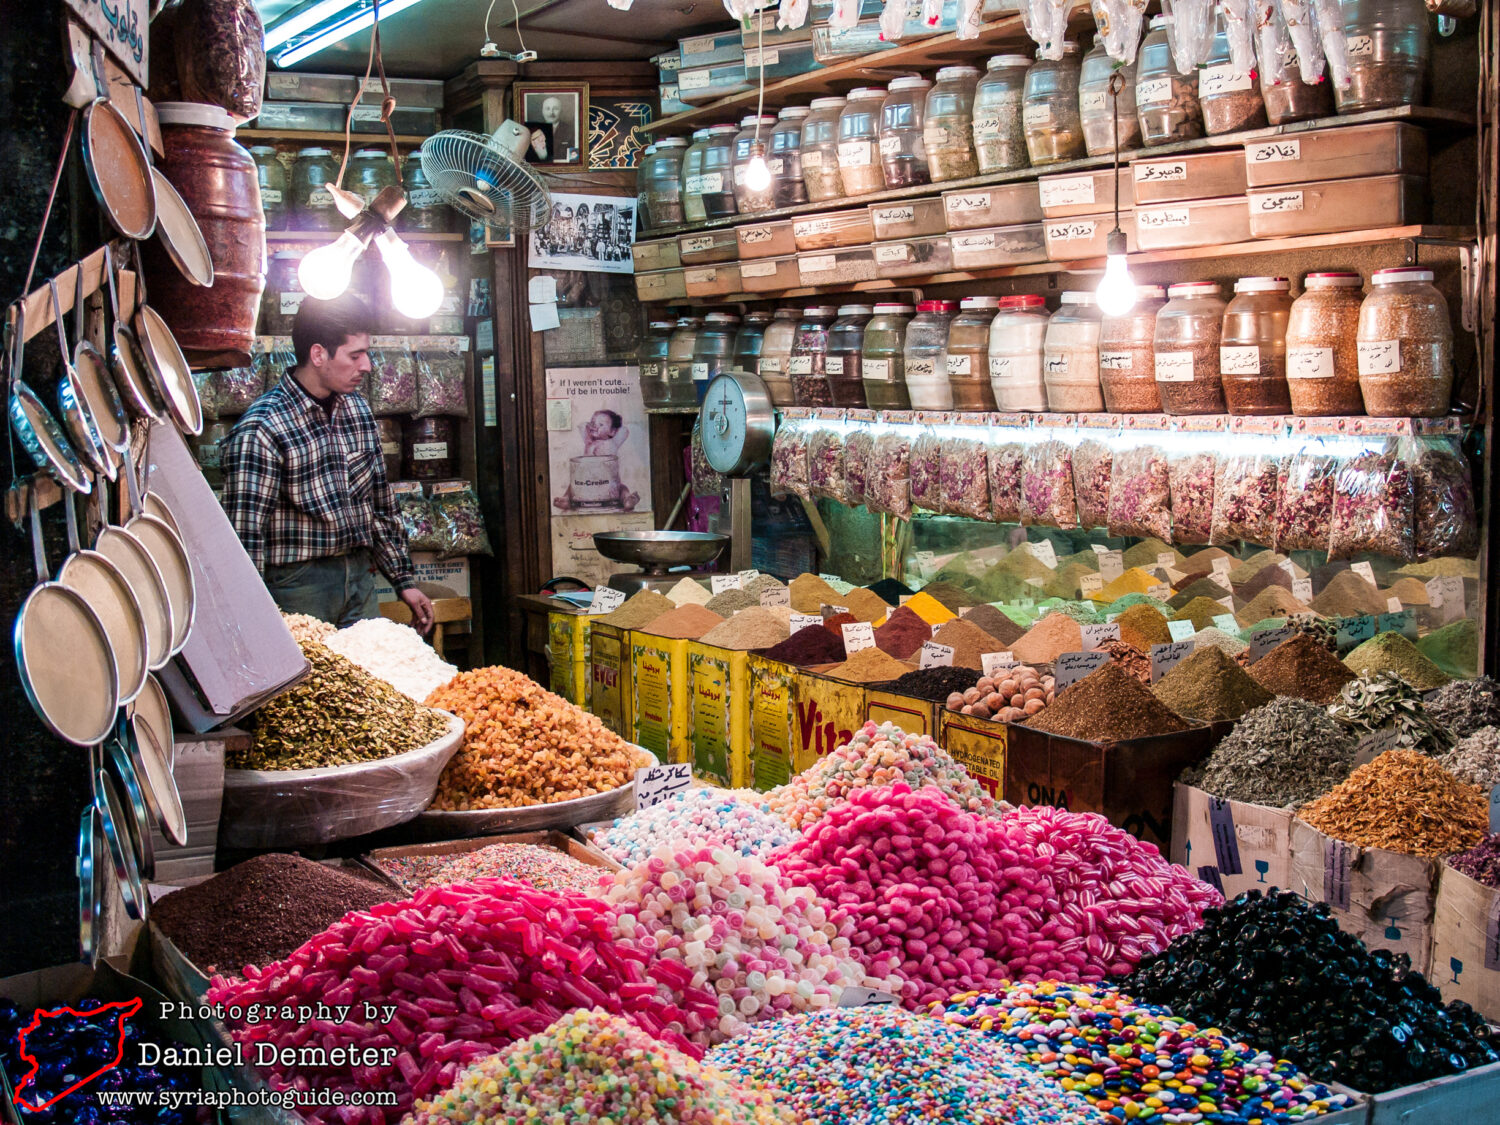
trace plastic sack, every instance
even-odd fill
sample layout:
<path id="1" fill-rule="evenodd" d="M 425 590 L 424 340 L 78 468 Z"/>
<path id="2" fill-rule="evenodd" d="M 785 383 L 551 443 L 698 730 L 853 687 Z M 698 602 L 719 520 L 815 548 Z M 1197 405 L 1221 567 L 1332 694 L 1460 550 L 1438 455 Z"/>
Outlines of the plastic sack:
<path id="1" fill-rule="evenodd" d="M 395 482 L 390 485 L 397 509 L 397 513 L 407 537 L 409 550 L 423 550 L 440 551 L 443 546 L 434 510 L 420 482 Z"/>
<path id="2" fill-rule="evenodd" d="M 920 12 L 920 20 L 927 27 L 937 27 L 942 21 L 944 4 L 945 0 L 922 0 Z"/>
<path id="3" fill-rule="evenodd" d="M 1279 490 L 1279 459 L 1274 436 L 1236 433 L 1232 440 L 1232 452 L 1219 459 L 1216 472 L 1210 543 L 1221 546 L 1241 540 L 1266 547 L 1274 541 Z"/>
<path id="4" fill-rule="evenodd" d="M 848 502 L 852 507 L 866 504 L 867 484 L 873 458 L 874 434 L 872 425 L 853 423 L 845 441 L 845 479 Z"/>
<path id="5" fill-rule="evenodd" d="M 1073 480 L 1078 526 L 1084 528 L 1106 527 L 1108 519 L 1113 453 L 1107 436 L 1102 430 L 1081 430 L 1081 439 L 1073 452 Z"/>
<path id="6" fill-rule="evenodd" d="M 869 471 L 866 483 L 866 508 L 872 512 L 889 515 L 902 519 L 909 519 L 912 511 L 910 488 L 910 446 L 906 428 L 886 424 L 875 431 Z"/>
<path id="7" fill-rule="evenodd" d="M 1416 557 L 1422 560 L 1444 556 L 1475 557 L 1479 549 L 1477 517 L 1471 469 L 1457 442 L 1451 439 L 1433 437 L 1419 439 L 1412 469 L 1415 486 L 1414 528 Z"/>
<path id="8" fill-rule="evenodd" d="M 834 0 L 832 11 L 828 21 L 828 26 L 834 31 L 845 31 L 852 27 L 858 22 L 862 4 L 861 0 Z"/>
<path id="9" fill-rule="evenodd" d="M 219 420 L 220 415 L 217 391 L 212 380 L 217 372 L 194 371 L 192 377 L 200 403 L 204 422 L 214 422 Z"/>
<path id="10" fill-rule="evenodd" d="M 1071 529 L 1078 527 L 1074 482 L 1072 435 L 1058 429 L 1032 431 L 1037 440 L 1028 445 L 1023 456 L 1021 520 L 1022 524 Z"/>
<path id="11" fill-rule="evenodd" d="M 1236 77 L 1256 75 L 1256 66 L 1254 40 L 1255 20 L 1251 0 L 1219 0 L 1219 11 L 1223 18 L 1231 62 Z"/>
<path id="12" fill-rule="evenodd" d="M 1297 58 L 1303 82 L 1310 84 L 1319 81 L 1324 72 L 1324 54 L 1316 16 L 1310 0 L 1276 0 L 1285 26 Z"/>
<path id="13" fill-rule="evenodd" d="M 442 545 L 439 549 L 443 558 L 476 555 L 493 555 L 477 494 L 467 481 L 435 482 L 431 487 L 430 501 L 437 535 Z"/>
<path id="14" fill-rule="evenodd" d="M 1127 66 L 1135 61 L 1141 38 L 1141 32 L 1148 0 L 1093 0 L 1091 7 L 1100 38 L 1109 56 Z"/>
<path id="15" fill-rule="evenodd" d="M 1343 11 L 1339 0 L 1313 0 L 1318 34 L 1326 61 L 1330 78 L 1338 89 L 1347 89 L 1351 82 L 1348 59 L 1348 44 Z"/>
<path id="16" fill-rule="evenodd" d="M 181 100 L 210 104 L 224 108 L 240 125 L 260 115 L 266 73 L 263 23 L 253 0 L 182 0 L 159 14 L 158 19 L 168 18 Z M 143 35 L 148 30 L 143 26 L 138 29 Z"/>
<path id="17" fill-rule="evenodd" d="M 701 423 L 695 420 L 690 440 L 690 478 L 693 495 L 704 498 L 719 497 L 723 491 L 725 478 L 710 465 L 704 453 L 701 437 Z"/>
<path id="18" fill-rule="evenodd" d="M 418 408 L 417 357 L 408 349 L 393 349 L 371 351 L 371 373 L 370 404 L 372 414 L 378 417 L 415 414 Z"/>
<path id="19" fill-rule="evenodd" d="M 804 26 L 807 19 L 809 7 L 809 0 L 780 0 L 777 23 L 778 28 L 785 29 L 796 29 Z"/>
<path id="20" fill-rule="evenodd" d="M 809 488 L 813 499 L 825 498 L 849 506 L 845 461 L 845 427 L 842 421 L 821 420 L 815 424 L 808 442 Z"/>
<path id="21" fill-rule="evenodd" d="M 1066 42 L 1067 18 L 1070 5 L 1069 0 L 1019 0 L 1018 5 L 1026 32 L 1038 45 L 1037 59 L 1056 61 L 1062 58 Z"/>
<path id="22" fill-rule="evenodd" d="M 1271 546 L 1280 553 L 1296 549 L 1326 550 L 1330 535 L 1334 486 L 1340 465 L 1338 444 L 1319 438 L 1312 438 L 1300 448 L 1282 460 L 1279 470 L 1278 496 L 1274 538 Z"/>
<path id="23" fill-rule="evenodd" d="M 973 39 L 978 37 L 982 20 L 982 6 L 983 0 L 960 0 L 957 31 L 957 39 Z"/>
<path id="24" fill-rule="evenodd" d="M 236 417 L 245 413 L 266 390 L 262 372 L 252 366 L 227 369 L 215 372 L 214 384 L 220 416 Z"/>
<path id="25" fill-rule="evenodd" d="M 1414 484 L 1411 468 L 1394 443 L 1382 449 L 1368 449 L 1349 459 L 1340 469 L 1336 477 L 1328 552 L 1328 560 L 1347 559 L 1368 552 L 1403 561 L 1415 559 L 1414 514 Z"/>
<path id="26" fill-rule="evenodd" d="M 1163 0 L 1163 10 L 1167 17 L 1167 35 L 1178 74 L 1189 75 L 1208 60 L 1216 30 L 1215 0 Z"/>
<path id="27" fill-rule="evenodd" d="M 920 427 L 911 444 L 910 455 L 910 495 L 912 505 L 936 513 L 942 512 L 942 439 L 935 426 Z"/>
<path id="28" fill-rule="evenodd" d="M 1168 455 L 1168 471 L 1174 544 L 1199 545 L 1210 543 L 1218 459 L 1215 445 L 1220 435 L 1180 432 L 1174 436 Z"/>
<path id="29" fill-rule="evenodd" d="M 906 21 L 908 6 L 907 0 L 886 0 L 879 19 L 880 39 L 887 42 L 899 41 L 902 37 Z"/>
<path id="30" fill-rule="evenodd" d="M 417 392 L 415 418 L 442 415 L 468 418 L 469 412 L 466 385 L 466 362 L 462 351 L 425 351 L 415 356 Z"/>
<path id="31" fill-rule="evenodd" d="M 760 6 L 757 0 L 723 0 L 723 5 L 728 14 L 738 22 L 743 23 L 747 17 L 757 11 Z"/>
<path id="32" fill-rule="evenodd" d="M 811 500 L 809 488 L 808 442 L 811 435 L 809 420 L 801 418 L 785 418 L 773 441 L 769 478 L 770 492 L 775 499 L 785 499 L 788 495 Z"/>
<path id="33" fill-rule="evenodd" d="M 970 425 L 950 427 L 943 441 L 941 465 L 942 511 L 948 514 L 982 520 L 991 519 L 990 488 L 988 470 L 988 455 L 985 434 L 982 428 Z"/>
<path id="34" fill-rule="evenodd" d="M 1024 453 L 1029 429 L 1006 428 L 991 432 L 999 435 L 1000 441 L 992 440 L 987 452 L 987 471 L 990 494 L 991 520 L 1004 523 L 1020 523 Z"/>
<path id="35" fill-rule="evenodd" d="M 1110 536 L 1153 537 L 1167 543 L 1173 542 L 1173 518 L 1171 510 L 1169 460 L 1163 448 L 1156 444 L 1138 444 L 1122 450 L 1116 454 L 1110 479 L 1107 528 Z"/>
<path id="36" fill-rule="evenodd" d="M 1297 56 L 1276 0 L 1254 0 L 1253 9 L 1256 62 L 1263 84 L 1267 86 L 1276 86 L 1294 79 L 1291 65 Z"/>

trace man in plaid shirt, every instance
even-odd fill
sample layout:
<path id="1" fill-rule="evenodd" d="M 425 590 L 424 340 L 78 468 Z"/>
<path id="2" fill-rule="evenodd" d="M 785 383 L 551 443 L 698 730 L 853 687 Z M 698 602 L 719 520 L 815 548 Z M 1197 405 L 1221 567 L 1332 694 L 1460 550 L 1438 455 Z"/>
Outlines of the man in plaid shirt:
<path id="1" fill-rule="evenodd" d="M 348 294 L 327 302 L 306 297 L 294 322 L 292 339 L 297 365 L 271 390 L 255 401 L 235 426 L 222 451 L 226 509 L 236 531 L 278 605 L 286 612 L 307 614 L 339 626 L 377 615 L 374 578 L 377 567 L 412 611 L 414 626 L 423 634 L 431 628 L 433 613 L 430 601 L 416 586 L 405 533 L 385 474 L 379 435 L 368 405 L 359 393 L 368 370 L 371 315 L 364 303 Z"/>

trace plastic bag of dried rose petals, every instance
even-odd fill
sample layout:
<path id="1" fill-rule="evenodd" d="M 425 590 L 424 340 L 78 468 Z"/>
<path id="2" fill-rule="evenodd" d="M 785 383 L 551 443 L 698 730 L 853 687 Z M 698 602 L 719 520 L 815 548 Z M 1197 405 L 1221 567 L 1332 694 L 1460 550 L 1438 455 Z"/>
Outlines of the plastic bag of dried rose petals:
<path id="1" fill-rule="evenodd" d="M 1401 443 L 1391 442 L 1379 448 L 1367 449 L 1352 457 L 1341 466 L 1335 480 L 1328 552 L 1329 560 L 1353 558 L 1367 552 L 1404 561 L 1415 559 L 1414 500 L 1415 490 L 1410 461 L 1403 454 Z"/>
<path id="2" fill-rule="evenodd" d="M 1302 446 L 1282 459 L 1279 469 L 1277 509 L 1273 547 L 1280 552 L 1297 549 L 1326 550 L 1331 526 L 1334 482 L 1343 459 L 1358 451 L 1336 437 L 1312 436 Z"/>
<path id="3" fill-rule="evenodd" d="M 690 454 L 691 482 L 693 494 L 699 498 L 719 497 L 724 487 L 724 476 L 713 469 L 704 454 L 701 437 L 701 423 L 695 420 L 690 441 Z"/>
<path id="4" fill-rule="evenodd" d="M 371 350 L 371 381 L 370 404 L 372 414 L 378 417 L 415 414 L 418 407 L 418 390 L 417 357 L 408 347 Z"/>
<path id="5" fill-rule="evenodd" d="M 417 401 L 414 416 L 418 418 L 436 415 L 469 417 L 469 410 L 466 387 L 466 359 L 464 353 L 456 350 L 423 350 L 416 356 Z"/>
<path id="6" fill-rule="evenodd" d="M 1074 431 L 1057 428 L 1033 430 L 1037 440 L 1027 446 L 1023 457 L 1021 523 L 1069 530 L 1078 527 L 1076 500 L 1074 490 L 1073 453 Z"/>
<path id="7" fill-rule="evenodd" d="M 808 443 L 809 489 L 813 499 L 824 498 L 847 505 L 848 499 L 845 463 L 845 424 L 840 420 L 820 419 L 814 425 Z"/>
<path id="8" fill-rule="evenodd" d="M 1471 468 L 1456 439 L 1433 436 L 1416 439 L 1417 451 L 1412 467 L 1415 485 L 1415 550 L 1417 558 L 1423 560 L 1445 556 L 1474 557 L 1478 550 L 1477 520 Z"/>
<path id="9" fill-rule="evenodd" d="M 851 506 L 866 504 L 867 482 L 873 457 L 874 429 L 870 423 L 850 423 L 850 429 L 845 439 L 845 479 L 848 502 Z"/>
<path id="10" fill-rule="evenodd" d="M 444 558 L 481 554 L 493 555 L 477 494 L 467 481 L 434 482 L 431 486 L 431 503 L 438 534 L 443 544 L 441 551 Z"/>
<path id="11" fill-rule="evenodd" d="M 790 495 L 810 500 L 808 453 L 808 443 L 811 436 L 810 419 L 799 418 L 785 418 L 773 441 L 769 478 L 770 491 L 775 499 L 784 499 Z"/>
<path id="12" fill-rule="evenodd" d="M 1029 433 L 1029 429 L 1005 428 L 991 431 L 991 441 L 987 451 L 987 470 L 990 493 L 990 518 L 996 522 L 1019 523 L 1021 519 L 1021 501 L 1024 451 L 1026 442 L 1022 439 Z"/>
<path id="13" fill-rule="evenodd" d="M 968 424 L 949 427 L 942 441 L 941 472 L 942 510 L 947 514 L 985 520 L 991 519 L 988 461 L 985 430 Z"/>
<path id="14" fill-rule="evenodd" d="M 397 513 L 406 532 L 409 550 L 441 551 L 445 545 L 434 507 L 426 495 L 421 482 L 393 482 L 391 488 L 397 507 Z"/>
<path id="15" fill-rule="evenodd" d="M 1169 462 L 1165 451 L 1158 443 L 1132 444 L 1115 455 L 1110 482 L 1107 528 L 1110 536 L 1154 537 L 1168 543 L 1172 542 L 1173 526 L 1170 498 Z"/>
<path id="16" fill-rule="evenodd" d="M 1182 545 L 1199 545 L 1208 543 L 1211 537 L 1218 458 L 1216 443 L 1222 442 L 1222 435 L 1193 432 L 1178 432 L 1173 435 L 1168 454 L 1168 474 L 1174 544 Z"/>
<path id="17" fill-rule="evenodd" d="M 1275 521 L 1279 491 L 1279 459 L 1275 438 L 1271 435 L 1241 433 L 1234 436 L 1232 453 L 1220 458 L 1215 477 L 1215 490 L 1210 542 L 1215 545 L 1227 545 L 1240 540 L 1267 547 L 1274 541 L 1276 527 Z"/>
<path id="18" fill-rule="evenodd" d="M 882 424 L 875 428 L 865 494 L 865 505 L 871 512 L 890 515 L 902 519 L 909 519 L 912 511 L 910 488 L 910 449 L 908 427 Z"/>
<path id="19" fill-rule="evenodd" d="M 912 505 L 933 512 L 942 512 L 942 439 L 935 426 L 928 424 L 919 426 L 911 444 L 910 459 L 910 493 Z"/>
<path id="20" fill-rule="evenodd" d="M 1108 432 L 1090 429 L 1080 431 L 1081 438 L 1073 453 L 1074 492 L 1076 501 L 1078 526 L 1082 528 L 1097 528 L 1107 526 L 1111 476 L 1114 454 Z"/>

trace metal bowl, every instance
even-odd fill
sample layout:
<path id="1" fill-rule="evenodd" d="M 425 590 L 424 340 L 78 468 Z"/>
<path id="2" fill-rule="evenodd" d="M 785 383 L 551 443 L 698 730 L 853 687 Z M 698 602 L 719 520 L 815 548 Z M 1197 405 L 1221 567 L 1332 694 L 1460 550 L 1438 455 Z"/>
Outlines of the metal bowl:
<path id="1" fill-rule="evenodd" d="M 729 536 L 720 533 L 659 531 L 618 531 L 593 534 L 595 546 L 604 557 L 614 561 L 642 566 L 648 569 L 663 569 L 680 566 L 700 566 L 714 560 L 729 543 Z"/>

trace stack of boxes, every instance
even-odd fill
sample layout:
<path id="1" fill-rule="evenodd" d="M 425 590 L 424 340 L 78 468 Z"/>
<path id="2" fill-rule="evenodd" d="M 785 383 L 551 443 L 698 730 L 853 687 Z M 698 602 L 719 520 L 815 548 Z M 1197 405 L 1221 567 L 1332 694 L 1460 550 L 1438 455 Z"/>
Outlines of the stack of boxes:
<path id="1" fill-rule="evenodd" d="M 343 132 L 349 105 L 359 93 L 359 78 L 342 75 L 298 73 L 274 70 L 266 75 L 266 91 L 260 114 L 250 125 L 256 129 L 269 130 Z M 444 83 L 440 80 L 390 79 L 389 84 L 397 105 L 390 122 L 396 134 L 426 136 L 438 131 L 438 116 L 443 104 Z M 386 128 L 381 116 L 383 94 L 379 85 L 368 85 L 352 116 L 352 133 L 385 135 Z"/>

